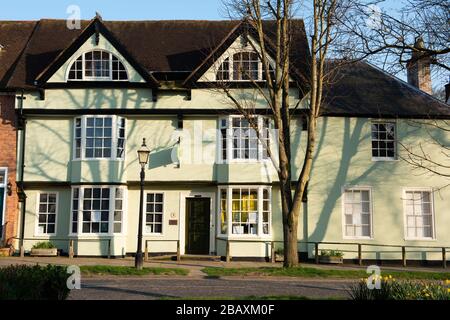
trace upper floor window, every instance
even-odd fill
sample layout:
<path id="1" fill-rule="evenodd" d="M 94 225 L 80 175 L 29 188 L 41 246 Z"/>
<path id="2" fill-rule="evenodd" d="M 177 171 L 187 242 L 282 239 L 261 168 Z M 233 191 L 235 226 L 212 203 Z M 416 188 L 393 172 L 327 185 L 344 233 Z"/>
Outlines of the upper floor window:
<path id="1" fill-rule="evenodd" d="M 216 76 L 216 80 L 237 81 L 248 81 L 252 80 L 256 81 L 267 80 L 263 71 L 262 63 L 257 53 L 249 51 L 244 51 L 236 53 L 225 59 L 219 67 Z M 272 67 L 269 72 L 273 72 Z"/>
<path id="2" fill-rule="evenodd" d="M 270 143 L 269 128 L 270 119 L 263 117 L 255 117 L 254 125 L 251 124 L 249 120 L 241 116 L 232 116 L 225 119 L 221 119 L 220 124 L 221 140 L 221 160 L 263 160 L 268 158 L 268 154 L 267 149 Z"/>
<path id="3" fill-rule="evenodd" d="M 75 135 L 74 158 L 77 159 L 123 159 L 125 151 L 125 126 L 126 122 L 124 118 L 116 116 L 84 116 L 75 119 Z"/>
<path id="4" fill-rule="evenodd" d="M 372 148 L 372 160 L 396 160 L 396 131 L 395 133 L 396 127 L 395 122 L 373 122 L 371 126 Z"/>
<path id="5" fill-rule="evenodd" d="M 114 81 L 119 80 L 121 81 L 128 80 L 128 76 L 126 68 L 117 56 L 109 52 L 101 50 L 95 50 L 84 53 L 73 62 L 70 68 L 68 76 L 68 80 L 77 80 Z"/>

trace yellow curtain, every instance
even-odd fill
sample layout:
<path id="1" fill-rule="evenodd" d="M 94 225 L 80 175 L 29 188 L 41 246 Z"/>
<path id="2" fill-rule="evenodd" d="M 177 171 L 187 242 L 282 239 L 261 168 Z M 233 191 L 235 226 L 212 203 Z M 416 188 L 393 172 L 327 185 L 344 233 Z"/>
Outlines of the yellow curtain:
<path id="1" fill-rule="evenodd" d="M 249 193 L 251 194 L 243 195 L 242 198 L 242 211 L 247 212 L 253 211 L 257 211 L 257 194 L 255 193 Z"/>

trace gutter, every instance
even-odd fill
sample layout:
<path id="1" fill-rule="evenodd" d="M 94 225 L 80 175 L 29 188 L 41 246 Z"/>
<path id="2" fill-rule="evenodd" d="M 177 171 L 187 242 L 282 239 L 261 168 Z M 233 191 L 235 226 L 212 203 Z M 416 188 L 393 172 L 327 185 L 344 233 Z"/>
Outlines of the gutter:
<path id="1" fill-rule="evenodd" d="M 27 198 L 24 188 L 24 170 L 25 166 L 24 162 L 25 152 L 25 146 L 26 124 L 26 119 L 23 112 L 23 104 L 25 99 L 24 95 L 24 91 L 22 89 L 21 95 L 16 98 L 20 101 L 18 117 L 18 130 L 22 132 L 20 144 L 21 144 L 20 151 L 20 164 L 18 168 L 19 170 L 19 178 L 17 182 L 19 201 L 22 203 L 21 208 L 21 213 L 20 240 L 20 256 L 23 257 L 24 255 L 24 247 L 25 225 L 26 197 Z"/>

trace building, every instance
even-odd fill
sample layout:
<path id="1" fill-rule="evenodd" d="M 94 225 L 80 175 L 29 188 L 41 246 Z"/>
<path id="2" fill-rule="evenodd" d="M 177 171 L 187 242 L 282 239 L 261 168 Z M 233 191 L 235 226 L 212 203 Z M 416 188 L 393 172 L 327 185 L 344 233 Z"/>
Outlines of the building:
<path id="1" fill-rule="evenodd" d="M 15 112 L 16 90 L 13 88 L 6 89 L 6 84 L 7 80 L 15 68 L 17 60 L 24 48 L 36 23 L 34 22 L 1 22 L 0 25 L 0 249 L 4 247 L 9 247 L 17 236 L 18 206 L 18 194 L 16 186 L 17 164 L 16 154 L 18 121 Z"/>
<path id="2" fill-rule="evenodd" d="M 252 97 L 260 128 L 271 128 L 270 116 L 261 96 L 256 95 L 252 83 L 265 84 L 251 27 L 244 21 L 173 21 L 109 22 L 97 17 L 91 21 L 83 21 L 81 30 L 68 29 L 64 20 L 41 20 L 35 23 L 24 47 L 2 86 L 21 98 L 15 105 L 19 126 L 18 186 L 22 193 L 18 225 L 22 227 L 14 244 L 28 251 L 34 243 L 48 239 L 65 252 L 73 239 L 75 255 L 122 256 L 136 251 L 139 203 L 139 166 L 136 153 L 144 137 L 152 151 L 146 173 L 144 196 L 144 240 L 149 242 L 150 254 L 174 253 L 179 241 L 181 254 L 225 255 L 227 239 L 233 258 L 264 258 L 270 255 L 270 242 L 282 240 L 282 223 L 277 175 L 261 141 L 252 134 L 247 121 L 238 114 L 218 84 L 226 83 L 228 88 L 242 97 Z M 450 108 L 419 89 L 399 80 L 364 62 L 343 68 L 338 81 L 327 87 L 327 101 L 320 119 L 316 157 L 299 227 L 299 252 L 310 257 L 314 254 L 314 242 L 337 242 L 345 244 L 322 244 L 321 248 L 345 250 L 344 258 L 352 259 L 356 257 L 355 244 L 364 243 L 364 259 L 400 259 L 399 251 L 385 249 L 382 245 L 449 247 L 450 243 L 450 188 L 442 188 L 449 182 L 445 177 L 416 175 L 408 164 L 401 160 L 403 145 L 426 140 L 429 130 L 411 125 L 411 120 L 443 121 L 450 118 Z M 303 115 L 307 111 L 304 96 L 296 86 L 291 88 L 292 105 L 300 104 L 293 117 L 292 147 L 294 174 L 299 175 L 306 137 Z M 306 69 L 308 47 L 302 21 L 294 21 L 296 29 L 291 82 L 301 84 Z M 408 259 L 437 260 L 442 256 L 423 247 L 408 253 Z M 437 148 L 427 145 L 427 152 L 436 159 L 445 161 Z M 275 140 L 270 134 L 267 138 L 272 144 Z"/>

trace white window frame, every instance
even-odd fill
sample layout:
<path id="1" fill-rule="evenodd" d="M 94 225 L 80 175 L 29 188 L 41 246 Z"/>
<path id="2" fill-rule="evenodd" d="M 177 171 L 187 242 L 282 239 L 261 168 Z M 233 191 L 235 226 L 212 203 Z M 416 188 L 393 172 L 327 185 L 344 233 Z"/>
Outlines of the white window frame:
<path id="1" fill-rule="evenodd" d="M 59 193 L 58 191 L 39 191 L 38 193 L 37 191 L 36 206 L 36 211 L 35 236 L 38 237 L 44 238 L 47 237 L 57 235 L 58 223 Z M 40 195 L 42 194 L 55 194 L 56 196 L 56 202 L 55 207 L 56 205 L 55 216 L 55 231 L 52 233 L 40 233 L 39 230 L 39 218 L 40 210 L 39 212 L 40 199 Z"/>
<path id="2" fill-rule="evenodd" d="M 6 219 L 6 209 L 7 195 L 8 175 L 8 168 L 6 167 L 0 167 L 0 172 L 4 172 L 5 178 L 5 179 L 2 185 L 0 186 L 4 188 L 4 200 L 3 205 L 0 209 L 1 210 L 0 214 L 2 215 L 2 220 L 3 227 L 0 233 L 0 239 L 3 239 L 3 235 L 5 231 L 4 227 L 6 224 L 5 217 Z"/>
<path id="3" fill-rule="evenodd" d="M 247 49 L 243 49 L 241 50 L 237 50 L 232 52 L 228 55 L 224 57 L 223 58 L 218 66 L 217 70 L 215 72 L 214 76 L 216 80 L 216 81 L 237 82 L 241 82 L 262 81 L 266 81 L 264 80 L 263 80 L 262 61 L 261 61 L 259 53 L 254 51 L 255 50 Z M 253 54 L 253 53 L 257 55 L 258 63 L 258 78 L 256 79 L 251 79 L 247 80 L 243 79 L 234 79 L 234 55 L 236 54 L 240 54 L 243 53 L 249 53 Z M 229 74 L 229 79 L 227 80 L 218 80 L 217 78 L 217 74 L 222 65 L 226 60 L 228 57 L 229 66 L 228 70 Z"/>
<path id="4" fill-rule="evenodd" d="M 127 118 L 121 116 L 113 115 L 82 115 L 74 118 L 73 123 L 73 147 L 72 145 L 73 158 L 72 156 L 73 161 L 93 161 L 91 160 L 98 161 L 126 161 L 127 130 Z M 112 133 L 111 142 L 111 157 L 107 158 L 105 157 L 89 157 L 89 158 L 85 156 L 86 142 L 86 126 L 87 118 L 112 118 L 112 125 L 111 129 Z M 125 129 L 124 144 L 123 153 L 122 157 L 117 157 L 117 151 L 119 136 L 119 128 L 118 123 L 121 118 L 125 119 Z M 76 158 L 76 121 L 78 118 L 81 119 L 81 146 L 80 157 Z"/>
<path id="5" fill-rule="evenodd" d="M 110 51 L 103 49 L 91 49 L 84 51 L 78 55 L 71 61 L 66 71 L 66 75 L 65 76 L 66 82 L 79 81 L 105 81 L 124 82 L 128 82 L 130 78 L 129 77 L 129 73 L 125 63 L 124 59 L 115 54 Z M 105 52 L 109 54 L 109 71 L 110 77 L 97 77 L 93 76 L 89 77 L 85 76 L 85 55 L 94 51 L 100 51 Z M 123 66 L 127 75 L 127 79 L 118 80 L 113 80 L 113 69 L 112 64 L 113 57 L 117 58 L 117 59 Z M 69 79 L 69 75 L 73 65 L 81 56 L 82 58 L 82 79 Z"/>
<path id="6" fill-rule="evenodd" d="M 128 210 L 127 194 L 128 190 L 125 185 L 74 185 L 71 187 L 70 202 L 71 200 L 70 211 L 69 232 L 69 236 L 81 236 L 87 238 L 98 238 L 107 237 L 122 236 L 126 235 L 126 218 Z M 95 233 L 84 233 L 82 230 L 82 222 L 83 224 L 82 213 L 83 215 L 82 205 L 84 198 L 83 192 L 85 188 L 110 188 L 109 207 L 108 233 L 102 233 L 101 232 Z M 114 222 L 115 200 L 115 188 L 122 188 L 123 192 L 122 205 L 122 229 L 120 233 L 114 233 Z M 80 193 L 79 199 L 78 210 L 77 231 L 75 234 L 72 229 L 73 209 L 73 190 L 78 188 Z"/>
<path id="7" fill-rule="evenodd" d="M 370 122 L 370 148 L 371 160 L 374 161 L 397 161 L 398 159 L 398 149 L 397 145 L 398 137 L 397 131 L 398 131 L 397 121 L 394 119 L 372 119 Z M 392 123 L 394 126 L 394 156 L 392 157 L 374 157 L 372 151 L 373 153 L 372 141 L 373 143 L 372 132 L 372 124 L 379 124 Z"/>
<path id="8" fill-rule="evenodd" d="M 371 186 L 343 186 L 341 192 L 341 211 L 342 235 L 343 239 L 355 240 L 359 239 L 372 240 L 374 239 L 374 228 L 373 224 L 374 218 L 373 192 Z M 346 233 L 345 210 L 345 191 L 369 191 L 369 199 L 370 203 L 369 207 L 370 213 L 369 212 L 370 219 L 369 217 L 370 227 L 370 236 L 347 236 Z"/>
<path id="9" fill-rule="evenodd" d="M 224 164 L 227 163 L 248 163 L 267 162 L 271 160 L 268 154 L 266 158 L 263 157 L 263 151 L 264 147 L 261 138 L 255 138 L 258 140 L 257 153 L 257 159 L 242 159 L 233 157 L 233 136 L 232 121 L 234 118 L 238 118 L 245 119 L 245 117 L 241 115 L 231 115 L 226 117 L 220 117 L 218 123 L 219 129 L 218 131 L 219 135 L 218 142 L 219 158 L 219 162 Z M 268 141 L 269 147 L 271 146 L 272 136 L 271 138 L 272 118 L 259 115 L 256 115 L 258 124 L 258 129 L 261 134 L 261 130 L 263 127 L 263 119 L 269 119 L 268 128 Z M 223 144 L 222 129 L 226 129 L 226 136 L 225 140 L 226 144 L 226 159 L 223 158 Z M 227 126 L 226 128 L 222 127 L 222 121 L 226 121 Z"/>
<path id="10" fill-rule="evenodd" d="M 166 197 L 166 192 L 162 191 L 145 191 L 143 199 L 143 221 L 143 235 L 148 236 L 150 236 L 161 237 L 165 235 L 165 219 Z M 162 205 L 163 206 L 162 210 L 161 233 L 153 232 L 147 232 L 146 229 L 146 218 L 147 212 L 146 207 L 147 201 L 147 194 L 162 194 L 163 198 Z"/>
<path id="11" fill-rule="evenodd" d="M 404 240 L 437 241 L 436 232 L 436 218 L 434 204 L 434 192 L 433 188 L 429 187 L 407 187 L 402 190 L 403 209 L 404 223 Z M 409 237 L 407 228 L 408 228 L 407 220 L 406 203 L 407 200 L 406 195 L 407 192 L 430 192 L 431 210 L 431 221 L 432 225 L 431 227 L 432 237 Z"/>
<path id="12" fill-rule="evenodd" d="M 225 186 L 219 186 L 218 191 L 218 204 L 216 212 L 216 219 L 217 223 L 216 228 L 217 235 L 223 238 L 236 239 L 271 239 L 273 234 L 272 227 L 272 218 L 273 214 L 272 209 L 272 187 L 268 185 L 227 185 Z M 257 206 L 258 206 L 257 227 L 257 234 L 232 234 L 232 195 L 233 189 L 256 189 L 258 193 Z M 263 233 L 263 189 L 267 189 L 269 193 L 269 221 L 268 234 Z M 221 194 L 222 190 L 226 190 L 227 194 L 227 233 L 225 234 L 221 233 Z"/>

